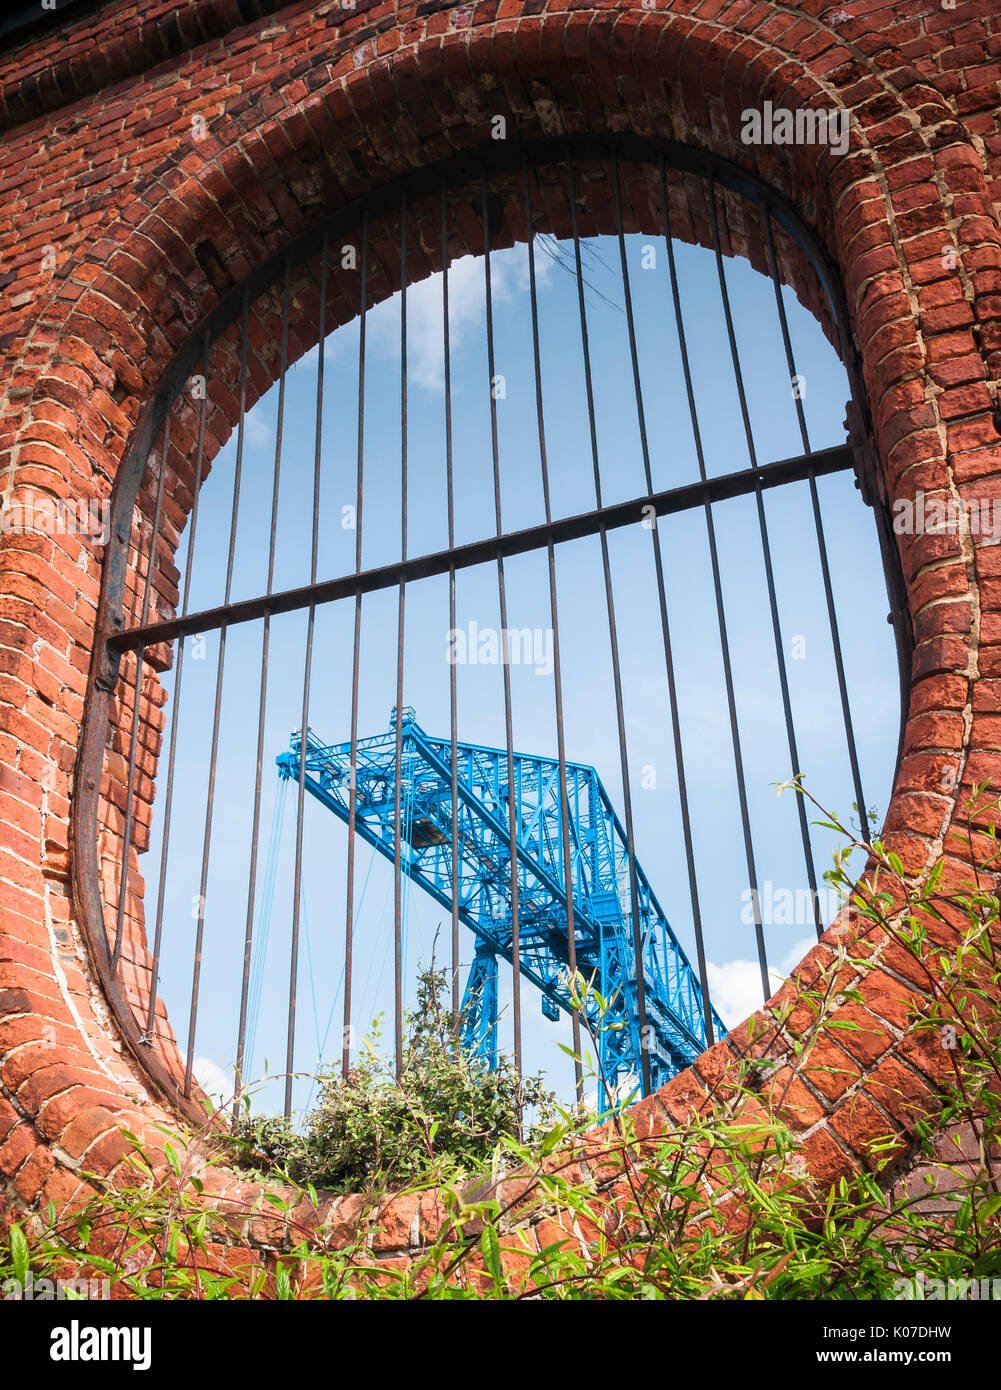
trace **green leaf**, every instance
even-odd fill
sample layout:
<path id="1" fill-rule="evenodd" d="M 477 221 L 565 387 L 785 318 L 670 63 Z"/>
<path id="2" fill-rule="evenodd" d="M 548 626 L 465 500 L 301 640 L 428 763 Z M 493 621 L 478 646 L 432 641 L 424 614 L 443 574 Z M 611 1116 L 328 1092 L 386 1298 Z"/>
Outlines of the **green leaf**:
<path id="1" fill-rule="evenodd" d="M 493 1279 L 495 1291 L 501 1292 L 503 1285 L 503 1279 L 500 1255 L 499 1239 L 496 1228 L 492 1225 L 487 1225 L 484 1229 L 481 1236 L 481 1246 L 485 1266 Z"/>
<path id="2" fill-rule="evenodd" d="M 23 1288 L 27 1283 L 29 1264 L 29 1253 L 27 1241 L 20 1226 L 14 1223 L 11 1227 L 9 1239 L 12 1263 L 16 1278 Z"/>

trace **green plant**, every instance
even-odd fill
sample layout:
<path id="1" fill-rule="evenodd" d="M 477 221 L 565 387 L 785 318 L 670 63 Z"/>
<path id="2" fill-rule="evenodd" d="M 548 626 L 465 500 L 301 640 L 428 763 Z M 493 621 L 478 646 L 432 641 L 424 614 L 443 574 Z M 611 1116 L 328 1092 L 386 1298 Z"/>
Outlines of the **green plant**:
<path id="1" fill-rule="evenodd" d="M 1001 1192 L 997 1154 L 1001 1117 L 999 916 L 995 887 L 1001 805 L 980 787 L 971 795 L 966 826 L 949 845 L 969 862 L 968 878 L 955 882 L 956 856 L 914 876 L 883 843 L 863 841 L 825 812 L 823 822 L 846 840 L 827 877 L 852 903 L 854 930 L 838 939 L 813 980 L 801 981 L 793 999 L 780 994 L 754 1036 L 744 1037 L 743 1060 L 675 1125 L 641 1138 L 628 1111 L 583 1135 L 574 1113 L 549 1113 L 526 1140 L 515 1136 L 512 1089 L 476 1122 L 464 1120 L 471 1074 L 453 1072 L 450 1022 L 438 1007 L 442 987 L 432 971 L 424 983 L 426 1011 L 410 1025 L 407 1063 L 398 1085 L 377 1072 L 353 1089 L 327 1083 L 316 1139 L 317 1170 L 336 1164 L 343 1136 L 365 1174 L 371 1196 L 355 1205 L 350 1230 L 330 1234 L 311 1214 L 323 1205 L 314 1185 L 267 1186 L 261 1204 L 214 1206 L 203 1192 L 204 1167 L 224 1160 L 196 1134 L 169 1151 L 166 1179 L 134 1136 L 131 1182 L 105 1186 L 70 1219 L 51 1210 L 11 1229 L 6 1272 L 108 1269 L 138 1298 L 586 1299 L 875 1299 L 913 1295 L 919 1278 L 963 1281 L 1001 1278 Z M 933 1043 L 943 1059 L 934 1098 L 913 1110 L 906 1135 L 891 1120 L 870 1139 L 867 1168 L 826 1186 L 797 1167 L 798 1140 L 784 1121 L 793 1087 L 823 1070 L 824 1044 L 857 1026 L 838 1012 L 862 998 L 853 981 L 876 959 L 921 982 L 908 1032 Z M 406 1260 L 381 1261 L 369 1250 L 368 1235 L 384 1209 L 373 1189 L 390 1182 L 422 1201 L 424 1239 Z M 275 1230 L 270 1269 L 240 1260 L 245 1221 L 266 1211 Z M 926 1161 L 930 1180 L 943 1188 L 930 1210 L 923 1188 L 908 1192 L 895 1181 L 902 1162 Z M 260 1152 L 280 1166 L 294 1140 L 270 1120 L 254 1136 Z M 959 1163 L 944 1156 L 958 1126 L 974 1136 L 976 1153 Z M 845 867 L 853 848 L 870 857 L 866 878 L 853 887 Z M 351 1102 L 379 1094 L 376 1123 L 358 1120 Z M 582 1006 L 589 986 L 572 981 Z M 784 1048 L 778 1071 L 769 1057 Z"/>
<path id="2" fill-rule="evenodd" d="M 319 1099 L 301 1134 L 281 1117 L 254 1115 L 248 1108 L 232 1129 L 240 1159 L 252 1166 L 281 1172 L 294 1181 L 338 1191 L 384 1192 L 431 1173 L 442 1181 L 452 1172 L 473 1172 L 518 1135 L 523 1113 L 532 1113 L 536 1126 L 547 1126 L 558 1114 L 554 1095 L 545 1088 L 541 1075 L 518 1078 L 511 1060 L 501 1054 L 493 1071 L 483 1058 L 471 1057 L 456 1045 L 457 1021 L 443 1004 L 448 977 L 433 964 L 418 974 L 416 1007 L 407 1017 L 400 1076 L 379 1057 L 371 1039 L 366 1039 L 360 1059 L 346 1077 L 330 1072 L 320 1075 Z"/>

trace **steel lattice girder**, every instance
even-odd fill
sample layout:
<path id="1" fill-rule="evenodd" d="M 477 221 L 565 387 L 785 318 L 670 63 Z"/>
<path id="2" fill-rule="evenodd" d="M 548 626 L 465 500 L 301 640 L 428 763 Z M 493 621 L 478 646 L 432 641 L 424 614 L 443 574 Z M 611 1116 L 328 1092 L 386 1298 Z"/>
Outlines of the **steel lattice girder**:
<path id="1" fill-rule="evenodd" d="M 629 859 L 624 831 L 594 767 L 566 763 L 577 970 L 611 1003 L 599 1041 L 600 1062 L 610 1088 L 641 1075 L 641 1041 L 630 912 Z M 476 936 L 480 965 L 472 969 L 463 1031 L 465 1043 L 490 1055 L 495 1049 L 495 990 L 488 989 L 490 953 L 512 960 L 512 919 L 506 751 L 461 742 L 457 744 L 459 917 Z M 557 760 L 515 753 L 520 970 L 554 1009 L 569 1011 L 567 919 Z M 692 1062 L 707 1046 L 700 984 L 641 868 L 636 864 L 645 988 L 647 1048 L 655 1087 Z M 429 737 L 405 708 L 401 732 L 401 860 L 403 871 L 450 911 L 453 876 L 451 829 L 452 741 Z M 395 859 L 395 717 L 387 733 L 356 741 L 356 832 L 389 858 Z M 351 743 L 326 745 L 307 730 L 304 788 L 345 822 L 349 819 Z M 299 779 L 301 736 L 297 731 L 277 762 L 281 776 Z M 713 1012 L 717 1038 L 728 1031 Z M 588 1005 L 593 1020 L 598 1005 Z"/>

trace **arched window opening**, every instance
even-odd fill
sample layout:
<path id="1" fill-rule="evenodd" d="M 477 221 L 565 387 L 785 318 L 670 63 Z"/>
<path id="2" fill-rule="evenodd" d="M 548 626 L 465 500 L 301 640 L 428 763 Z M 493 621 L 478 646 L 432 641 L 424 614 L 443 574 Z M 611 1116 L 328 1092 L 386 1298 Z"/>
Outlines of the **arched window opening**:
<path id="1" fill-rule="evenodd" d="M 863 465 L 863 428 L 843 307 L 822 253 L 778 197 L 722 161 L 654 141 L 560 145 L 426 172 L 341 213 L 282 253 L 209 317 L 176 360 L 122 470 L 105 595 L 107 654 L 90 702 L 87 745 L 103 774 L 83 783 L 83 900 L 92 947 L 124 1032 L 158 1084 L 189 1099 L 198 1084 L 227 1097 L 263 1077 L 255 1104 L 294 1113 L 309 1107 L 317 1068 L 347 1066 L 380 1013 L 386 1054 L 397 1061 L 419 962 L 446 969 L 465 1046 L 508 1052 L 570 1100 L 577 1089 L 623 1096 L 655 1088 L 769 996 L 838 910 L 823 880 L 833 841 L 802 798 L 774 787 L 798 774 L 823 802 L 861 824 L 889 797 L 906 640 L 885 516 Z M 588 1048 L 569 1003 L 568 971 L 576 966 L 616 1000 L 597 1050 L 605 1081 L 590 1079 L 556 1047 Z"/>

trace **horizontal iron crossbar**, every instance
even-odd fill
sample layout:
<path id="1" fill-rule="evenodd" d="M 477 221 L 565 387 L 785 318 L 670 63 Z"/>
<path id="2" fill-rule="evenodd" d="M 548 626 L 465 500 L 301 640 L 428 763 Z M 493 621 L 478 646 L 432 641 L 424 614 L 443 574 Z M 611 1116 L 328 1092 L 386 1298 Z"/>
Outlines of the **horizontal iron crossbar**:
<path id="1" fill-rule="evenodd" d="M 375 591 L 528 552 L 641 522 L 652 508 L 659 517 L 789 483 L 854 468 L 854 452 L 845 444 L 690 484 L 561 519 L 387 565 L 134 628 L 110 636 L 109 645 L 115 651 L 135 650 L 195 634 Z"/>

